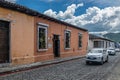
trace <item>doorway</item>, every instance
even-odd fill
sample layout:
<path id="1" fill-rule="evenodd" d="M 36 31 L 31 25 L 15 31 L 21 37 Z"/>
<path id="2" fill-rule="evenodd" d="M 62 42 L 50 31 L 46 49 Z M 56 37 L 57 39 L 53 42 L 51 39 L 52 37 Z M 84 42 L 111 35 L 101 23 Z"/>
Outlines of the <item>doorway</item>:
<path id="1" fill-rule="evenodd" d="M 9 22 L 3 21 L 0 20 L 0 63 L 8 63 L 9 61 Z"/>
<path id="2" fill-rule="evenodd" d="M 59 35 L 53 35 L 53 47 L 54 57 L 60 57 L 60 42 Z"/>

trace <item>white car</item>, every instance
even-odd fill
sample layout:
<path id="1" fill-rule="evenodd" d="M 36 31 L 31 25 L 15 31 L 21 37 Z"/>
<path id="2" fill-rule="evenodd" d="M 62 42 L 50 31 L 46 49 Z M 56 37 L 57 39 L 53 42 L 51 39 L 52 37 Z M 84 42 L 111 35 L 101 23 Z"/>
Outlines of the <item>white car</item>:
<path id="1" fill-rule="evenodd" d="M 115 55 L 116 53 L 115 49 L 113 48 L 111 48 L 107 50 L 108 54 L 111 55 Z"/>
<path id="2" fill-rule="evenodd" d="M 120 49 L 118 48 L 115 49 L 116 52 L 120 52 Z"/>
<path id="3" fill-rule="evenodd" d="M 91 62 L 99 62 L 101 64 L 105 63 L 103 62 L 108 62 L 108 54 L 106 50 L 107 49 L 99 48 L 95 48 L 91 50 L 86 56 L 86 64 L 89 64 Z"/>

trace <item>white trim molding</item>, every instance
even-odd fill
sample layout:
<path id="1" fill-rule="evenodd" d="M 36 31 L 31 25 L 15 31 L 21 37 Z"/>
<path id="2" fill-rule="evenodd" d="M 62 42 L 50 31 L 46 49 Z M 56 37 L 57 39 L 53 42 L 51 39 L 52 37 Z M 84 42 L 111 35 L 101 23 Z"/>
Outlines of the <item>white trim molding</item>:
<path id="1" fill-rule="evenodd" d="M 47 35 L 48 37 L 48 31 L 47 27 L 45 27 L 42 25 L 38 25 L 38 30 L 37 39 L 38 37 L 37 43 L 37 47 L 38 51 L 44 51 L 48 50 L 48 40 Z M 45 49 L 40 49 L 39 46 L 39 30 L 40 28 L 45 29 Z"/>
<path id="2" fill-rule="evenodd" d="M 44 23 L 39 23 L 41 22 L 37 23 L 37 24 L 42 26 L 49 27 L 49 25 Z"/>

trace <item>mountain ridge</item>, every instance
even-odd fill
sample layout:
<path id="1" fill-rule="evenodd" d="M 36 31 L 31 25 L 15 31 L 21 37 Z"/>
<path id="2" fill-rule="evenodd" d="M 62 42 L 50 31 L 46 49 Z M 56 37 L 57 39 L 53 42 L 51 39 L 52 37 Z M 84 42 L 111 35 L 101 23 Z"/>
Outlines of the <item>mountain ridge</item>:
<path id="1" fill-rule="evenodd" d="M 120 33 L 106 33 L 108 34 L 104 34 L 103 36 L 108 38 L 114 41 L 119 42 L 120 42 Z"/>

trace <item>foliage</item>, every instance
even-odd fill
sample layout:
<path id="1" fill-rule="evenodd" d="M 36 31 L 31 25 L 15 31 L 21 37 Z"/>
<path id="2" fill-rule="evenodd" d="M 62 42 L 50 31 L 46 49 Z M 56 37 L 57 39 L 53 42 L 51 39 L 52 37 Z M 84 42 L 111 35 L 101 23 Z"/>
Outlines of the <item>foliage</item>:
<path id="1" fill-rule="evenodd" d="M 103 36 L 108 38 L 117 42 L 120 42 L 120 33 L 108 33 L 104 35 Z"/>

